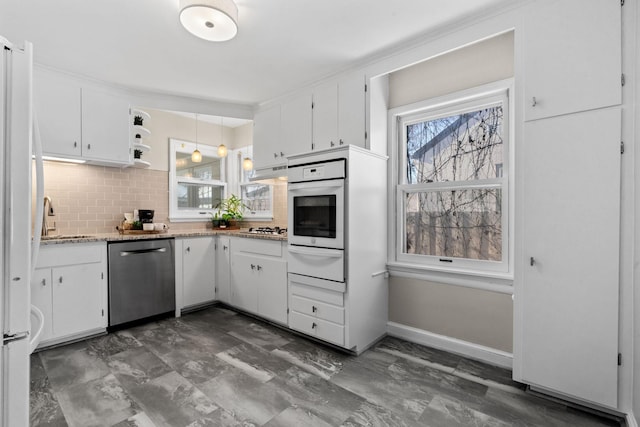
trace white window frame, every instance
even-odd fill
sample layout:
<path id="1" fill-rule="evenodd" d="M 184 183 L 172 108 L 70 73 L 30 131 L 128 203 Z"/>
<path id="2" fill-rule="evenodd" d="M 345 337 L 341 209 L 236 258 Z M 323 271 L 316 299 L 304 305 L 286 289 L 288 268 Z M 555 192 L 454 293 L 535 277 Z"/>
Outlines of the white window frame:
<path id="1" fill-rule="evenodd" d="M 229 150 L 228 160 L 229 158 L 228 171 L 235 171 L 228 179 L 230 193 L 235 194 L 240 198 L 242 194 L 242 186 L 259 184 L 268 186 L 271 210 L 255 211 L 245 210 L 243 213 L 244 219 L 254 221 L 273 221 L 273 205 L 274 201 L 273 194 L 273 185 L 253 182 L 243 179 L 247 176 L 252 176 L 253 171 L 249 172 L 243 171 L 242 159 L 246 157 L 252 158 L 253 146 L 247 146 L 233 150 Z"/>
<path id="2" fill-rule="evenodd" d="M 514 103 L 510 102 L 510 96 L 513 92 L 513 79 L 507 79 L 440 97 L 402 106 L 389 110 L 388 117 L 391 160 L 390 165 L 390 191 L 389 200 L 393 202 L 390 208 L 389 217 L 395 220 L 389 226 L 389 269 L 417 275 L 433 273 L 435 277 L 441 277 L 443 273 L 450 273 L 506 279 L 513 279 L 514 238 L 513 234 L 514 212 L 513 182 L 514 178 L 513 163 L 513 152 L 514 130 L 512 125 L 514 114 Z M 406 134 L 403 124 L 453 115 L 461 112 L 482 108 L 500 101 L 503 106 L 503 173 L 501 178 L 486 179 L 471 183 L 467 181 L 458 182 L 454 181 L 414 184 L 405 184 L 406 162 L 405 154 Z M 403 251 L 405 234 L 404 198 L 407 193 L 430 191 L 448 191 L 458 189 L 486 189 L 489 188 L 502 188 L 502 261 L 490 261 L 440 256 L 408 254 Z M 442 262 L 443 258 L 451 261 Z"/>
<path id="3" fill-rule="evenodd" d="M 222 188 L 222 196 L 227 198 L 227 183 L 223 180 L 211 180 L 195 178 L 178 177 L 176 171 L 176 152 L 191 154 L 196 148 L 196 143 L 170 138 L 169 151 L 169 217 L 172 222 L 193 222 L 197 221 L 210 220 L 212 214 L 218 210 L 217 208 L 207 209 L 178 209 L 177 190 L 179 183 L 184 183 L 205 185 L 209 185 Z M 206 157 L 218 157 L 216 147 L 201 144 L 197 144 L 197 149 Z M 221 176 L 226 177 L 226 167 L 224 159 L 221 159 Z"/>

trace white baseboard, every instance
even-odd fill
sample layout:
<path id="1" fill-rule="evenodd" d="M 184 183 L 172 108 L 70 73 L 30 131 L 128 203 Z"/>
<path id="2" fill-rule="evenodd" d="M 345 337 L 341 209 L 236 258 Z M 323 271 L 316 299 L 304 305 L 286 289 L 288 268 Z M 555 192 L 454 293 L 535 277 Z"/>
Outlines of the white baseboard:
<path id="1" fill-rule="evenodd" d="M 630 412 L 626 414 L 626 423 L 627 427 L 639 427 L 638 423 L 633 413 L 634 412 Z"/>
<path id="2" fill-rule="evenodd" d="M 513 355 L 503 351 L 453 338 L 433 333 L 420 329 L 392 322 L 387 322 L 387 333 L 392 336 L 402 338 L 415 343 L 435 348 L 453 353 L 501 367 L 512 369 L 513 363 Z"/>

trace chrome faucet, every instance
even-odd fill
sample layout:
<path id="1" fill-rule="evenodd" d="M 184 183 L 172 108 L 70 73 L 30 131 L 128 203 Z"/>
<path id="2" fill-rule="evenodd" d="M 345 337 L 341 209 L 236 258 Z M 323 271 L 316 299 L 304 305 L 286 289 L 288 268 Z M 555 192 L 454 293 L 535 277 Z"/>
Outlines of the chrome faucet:
<path id="1" fill-rule="evenodd" d="M 42 223 L 42 229 L 41 236 L 48 236 L 48 232 L 56 230 L 55 223 L 53 227 L 48 227 L 47 216 L 54 216 L 54 210 L 51 198 L 45 195 L 44 200 L 44 205 Z M 47 208 L 48 205 L 48 210 Z"/>

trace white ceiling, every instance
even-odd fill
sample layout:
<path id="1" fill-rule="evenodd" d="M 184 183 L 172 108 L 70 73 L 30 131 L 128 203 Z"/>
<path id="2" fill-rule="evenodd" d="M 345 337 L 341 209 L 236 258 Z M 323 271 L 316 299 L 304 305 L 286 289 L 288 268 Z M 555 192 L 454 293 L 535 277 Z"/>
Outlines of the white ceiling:
<path id="1" fill-rule="evenodd" d="M 250 105 L 271 99 L 348 68 L 350 64 L 362 62 L 433 30 L 465 17 L 482 14 L 507 2 L 500 0 L 236 0 L 239 11 L 239 33 L 233 40 L 220 43 L 204 41 L 190 34 L 180 25 L 177 0 L 0 0 L 0 34 L 16 44 L 25 39 L 34 43 L 35 59 L 38 63 L 104 81 L 144 90 Z"/>

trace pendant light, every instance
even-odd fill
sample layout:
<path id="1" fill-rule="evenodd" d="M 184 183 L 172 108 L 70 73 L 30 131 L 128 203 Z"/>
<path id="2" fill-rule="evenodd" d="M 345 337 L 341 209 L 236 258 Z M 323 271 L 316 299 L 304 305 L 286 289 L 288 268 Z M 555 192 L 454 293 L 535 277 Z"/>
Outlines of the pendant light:
<path id="1" fill-rule="evenodd" d="M 217 153 L 220 158 L 223 158 L 227 156 L 227 149 L 226 147 L 223 143 L 223 122 L 224 118 L 222 116 L 221 119 L 221 127 L 220 125 L 221 139 L 220 137 L 221 143 L 217 149 Z"/>
<path id="2" fill-rule="evenodd" d="M 202 155 L 200 151 L 198 149 L 198 116 L 199 115 L 195 114 L 196 136 L 196 148 L 193 152 L 191 156 L 191 158 L 192 162 L 196 163 L 200 163 L 202 160 Z"/>
<path id="3" fill-rule="evenodd" d="M 245 171 L 249 171 L 253 169 L 253 163 L 251 158 L 247 157 L 246 157 L 243 159 L 242 166 Z"/>
<path id="4" fill-rule="evenodd" d="M 210 41 L 226 41 L 234 38 L 238 30 L 238 10 L 236 5 L 233 0 L 180 0 L 180 22 L 189 32 L 198 37 Z"/>

